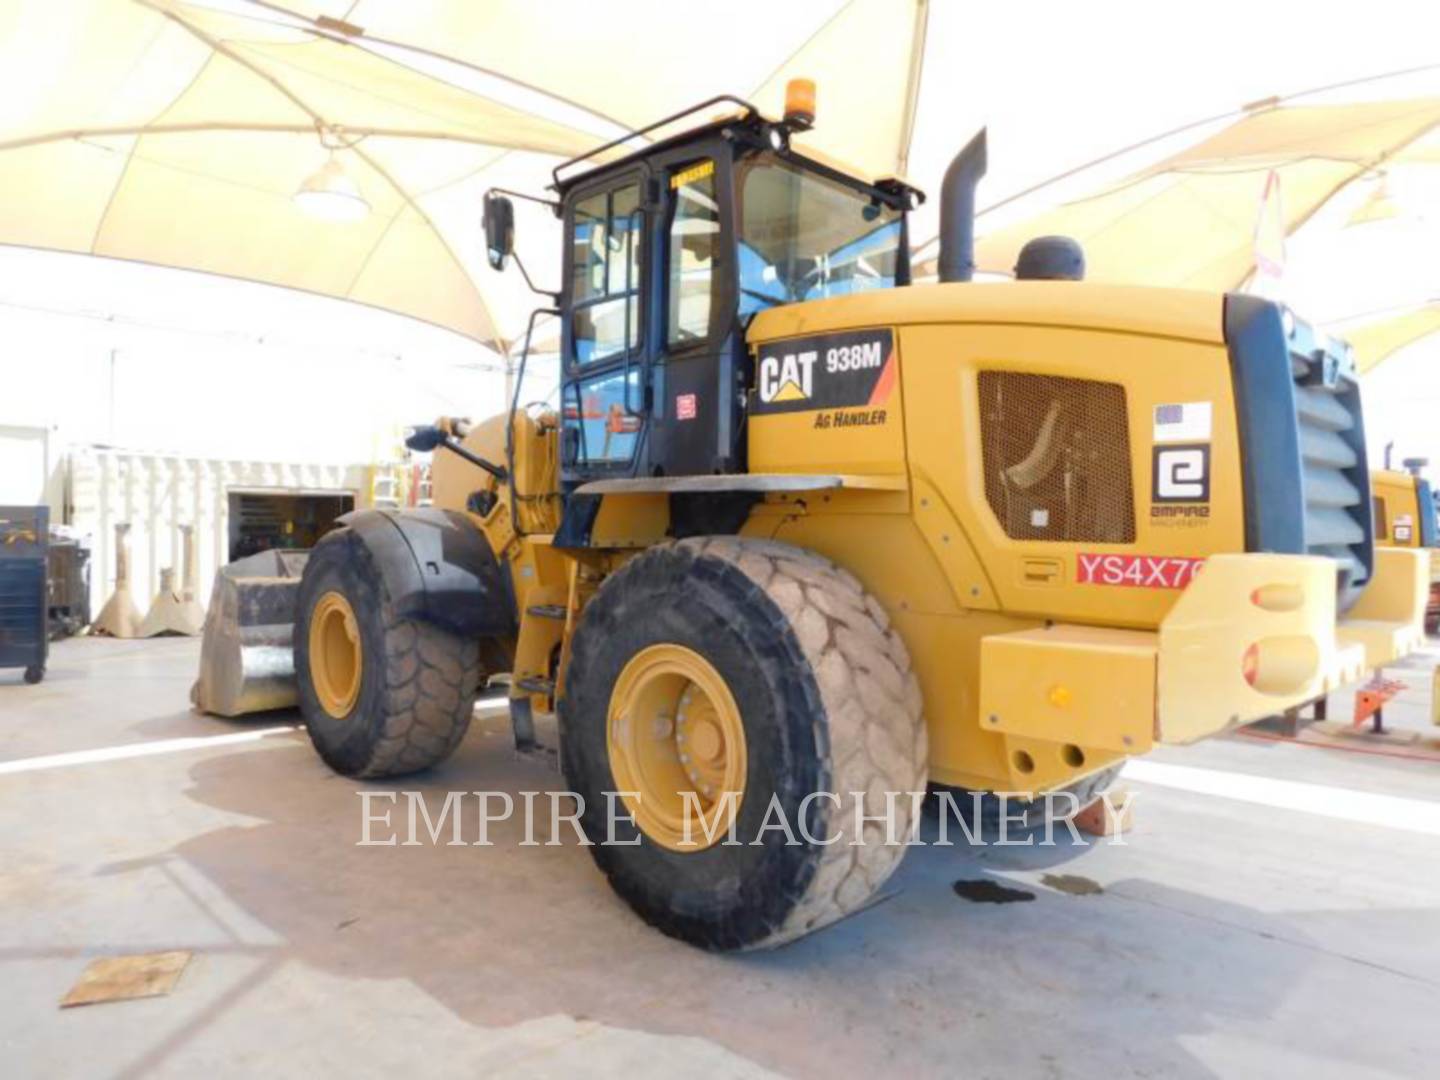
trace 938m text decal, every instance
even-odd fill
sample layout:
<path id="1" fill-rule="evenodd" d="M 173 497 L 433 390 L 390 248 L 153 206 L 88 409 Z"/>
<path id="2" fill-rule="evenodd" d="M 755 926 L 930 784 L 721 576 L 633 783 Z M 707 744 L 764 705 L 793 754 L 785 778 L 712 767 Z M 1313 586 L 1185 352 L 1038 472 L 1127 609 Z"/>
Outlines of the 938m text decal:
<path id="1" fill-rule="evenodd" d="M 888 329 L 840 332 L 762 344 L 756 362 L 755 388 L 750 411 L 755 415 L 818 410 L 868 407 L 871 411 L 882 410 L 894 388 L 897 378 L 893 333 Z"/>

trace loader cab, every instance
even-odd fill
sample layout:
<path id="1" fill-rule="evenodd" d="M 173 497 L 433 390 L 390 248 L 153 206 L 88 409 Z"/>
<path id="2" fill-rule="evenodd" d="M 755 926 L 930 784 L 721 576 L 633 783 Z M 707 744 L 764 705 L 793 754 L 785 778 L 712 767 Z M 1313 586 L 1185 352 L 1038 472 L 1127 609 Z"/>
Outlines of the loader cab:
<path id="1" fill-rule="evenodd" d="M 921 196 L 899 182 L 868 183 L 791 148 L 787 127 L 765 120 L 752 110 L 660 142 L 617 161 L 557 180 L 565 246 L 560 312 L 561 482 L 566 491 L 594 479 L 705 475 L 745 471 L 745 395 L 756 384 L 745 337 L 750 318 L 768 307 L 909 284 L 906 212 Z"/>
<path id="2" fill-rule="evenodd" d="M 1406 470 L 1377 469 L 1370 472 L 1375 542 L 1382 546 L 1417 548 L 1440 548 L 1440 539 L 1437 535 L 1437 519 L 1436 504 L 1429 481 L 1419 474 L 1424 459 L 1406 459 Z"/>

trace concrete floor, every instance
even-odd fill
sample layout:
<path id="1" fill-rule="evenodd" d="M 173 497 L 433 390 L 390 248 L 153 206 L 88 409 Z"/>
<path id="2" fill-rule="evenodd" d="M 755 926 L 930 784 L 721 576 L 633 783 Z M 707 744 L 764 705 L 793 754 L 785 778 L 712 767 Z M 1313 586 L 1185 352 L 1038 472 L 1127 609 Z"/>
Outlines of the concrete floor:
<path id="1" fill-rule="evenodd" d="M 1314 810 L 1281 809 L 1232 796 L 1126 781 L 1138 795 L 1136 825 L 1124 846 L 912 850 L 887 890 L 888 901 L 778 953 L 726 957 L 699 953 L 648 930 L 611 894 L 585 852 L 574 847 L 518 847 L 519 824 L 494 828 L 495 847 L 361 847 L 358 785 L 327 772 L 297 731 L 136 756 L 27 761 L 52 755 L 260 730 L 295 721 L 289 714 L 236 724 L 190 714 L 186 698 L 199 650 L 195 641 L 120 642 L 82 639 L 57 645 L 45 684 L 25 688 L 14 671 L 0 674 L 0 1073 L 13 1076 L 383 1073 L 472 1076 L 858 1074 L 1010 1076 L 1428 1076 L 1440 1053 L 1440 836 L 1426 825 L 1440 809 L 1440 746 L 1424 761 L 1230 737 L 1146 760 L 1199 767 L 1212 778 L 1282 777 L 1322 796 Z M 517 758 L 497 719 L 478 725 L 450 763 L 399 787 L 424 791 L 556 789 L 562 782 L 544 758 Z M 196 954 L 171 996 L 66 1010 L 56 1006 L 90 960 L 101 955 L 181 948 Z M 1415 813 L 1382 825 L 1358 823 L 1325 788 L 1400 796 Z M 1392 724 L 1427 733 L 1430 653 L 1406 665 L 1412 688 L 1388 711 Z M 1036 893 L 1033 903 L 978 904 L 957 897 L 953 882 L 989 878 Z M 1080 874 L 1104 886 L 1100 895 L 1071 895 L 1040 883 L 1045 872 Z"/>

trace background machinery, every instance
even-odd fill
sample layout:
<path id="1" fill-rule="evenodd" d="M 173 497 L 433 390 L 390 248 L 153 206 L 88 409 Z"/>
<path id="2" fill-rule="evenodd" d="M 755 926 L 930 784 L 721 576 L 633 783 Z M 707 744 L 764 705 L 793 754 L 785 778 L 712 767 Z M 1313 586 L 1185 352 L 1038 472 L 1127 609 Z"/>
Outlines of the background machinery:
<path id="1" fill-rule="evenodd" d="M 1432 489 L 1422 471 L 1429 462 L 1422 458 L 1407 458 L 1403 461 L 1404 471 L 1384 469 L 1372 472 L 1375 542 L 1381 546 L 1426 550 L 1429 558 L 1429 586 L 1425 629 L 1432 634 L 1440 632 L 1440 549 L 1440 539 L 1437 535 L 1436 506 Z"/>
<path id="2" fill-rule="evenodd" d="M 1076 245 L 1048 237 L 1027 252 L 1015 283 L 970 284 L 973 190 L 985 168 L 983 133 L 955 158 L 944 181 L 939 285 L 911 284 L 907 214 L 923 196 L 900 179 L 859 177 L 790 143 L 814 121 L 814 88 L 800 82 L 776 122 L 736 98 L 715 99 L 636 134 L 644 136 L 697 112 L 725 114 L 631 151 L 629 138 L 556 168 L 551 206 L 565 228 L 559 401 L 526 407 L 523 360 L 511 412 L 476 425 L 453 419 L 416 431 L 411 446 L 436 450 L 433 509 L 352 513 L 312 551 L 296 597 L 295 666 L 306 725 L 321 757 L 346 776 L 382 777 L 434 766 L 463 738 L 479 687 L 506 672 L 517 742 L 532 742 L 537 712 L 557 712 L 562 766 L 599 868 L 646 921 L 708 949 L 758 948 L 786 942 L 863 906 L 892 871 L 927 783 L 985 792 L 1093 794 L 1128 755 L 1201 738 L 1316 698 L 1413 647 L 1426 571 L 1414 551 L 1376 556 L 1359 390 L 1344 349 L 1261 298 L 1083 284 Z M 514 255 L 514 214 L 508 196 L 492 191 L 485 203 L 488 255 L 499 269 Z M 764 827 L 778 809 L 799 837 Z"/>

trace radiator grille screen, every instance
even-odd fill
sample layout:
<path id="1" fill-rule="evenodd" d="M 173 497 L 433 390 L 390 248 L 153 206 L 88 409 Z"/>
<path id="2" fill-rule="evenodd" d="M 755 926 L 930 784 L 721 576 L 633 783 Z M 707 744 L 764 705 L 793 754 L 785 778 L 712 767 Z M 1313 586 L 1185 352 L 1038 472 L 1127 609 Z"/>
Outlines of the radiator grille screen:
<path id="1" fill-rule="evenodd" d="M 1134 501 L 1125 391 L 1120 384 L 1017 372 L 989 371 L 978 374 L 986 498 L 1008 536 L 1014 539 L 1128 544 L 1135 539 Z"/>

